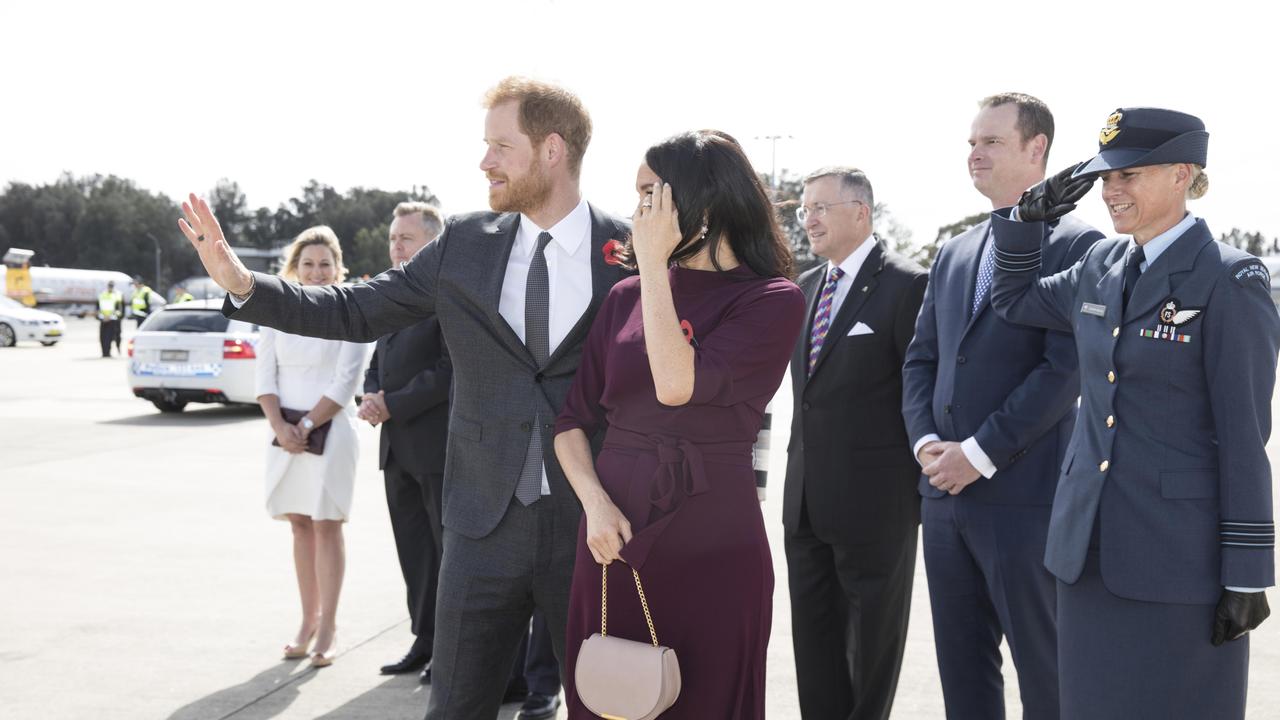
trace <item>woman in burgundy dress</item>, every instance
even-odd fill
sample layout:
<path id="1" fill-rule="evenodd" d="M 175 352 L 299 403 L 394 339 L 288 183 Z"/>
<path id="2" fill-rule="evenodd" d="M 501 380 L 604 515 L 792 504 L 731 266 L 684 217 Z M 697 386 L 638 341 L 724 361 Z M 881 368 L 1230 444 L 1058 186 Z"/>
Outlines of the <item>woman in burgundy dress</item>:
<path id="1" fill-rule="evenodd" d="M 779 386 L 803 321 L 804 299 L 789 278 L 793 264 L 767 195 L 738 144 L 724 133 L 701 131 L 677 136 L 649 149 L 637 175 L 638 206 L 630 247 L 619 253 L 619 261 L 634 264 L 640 275 L 618 283 L 601 306 L 584 349 L 577 377 L 556 425 L 555 451 L 584 508 L 568 617 L 566 693 L 570 719 L 597 717 L 580 702 L 572 683 L 580 643 L 600 627 L 600 565 L 620 559 L 640 573 L 659 642 L 675 650 L 682 673 L 682 693 L 663 718 L 739 719 L 764 717 L 766 650 L 770 632 L 774 582 L 771 557 L 756 493 L 751 451 L 767 404 Z M 645 643 L 650 637 L 631 573 L 626 566 L 609 571 L 609 633 Z M 604 431 L 603 449 L 593 464 L 589 439 Z"/>

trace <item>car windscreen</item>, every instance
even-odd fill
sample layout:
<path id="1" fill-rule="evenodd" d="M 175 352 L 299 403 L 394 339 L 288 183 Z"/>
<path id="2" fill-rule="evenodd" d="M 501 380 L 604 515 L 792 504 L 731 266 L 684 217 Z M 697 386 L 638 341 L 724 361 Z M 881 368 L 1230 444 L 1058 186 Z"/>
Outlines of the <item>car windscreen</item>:
<path id="1" fill-rule="evenodd" d="M 219 310 L 180 310 L 176 309 L 160 311 L 147 318 L 139 329 L 141 331 L 194 332 L 225 332 L 230 321 Z"/>

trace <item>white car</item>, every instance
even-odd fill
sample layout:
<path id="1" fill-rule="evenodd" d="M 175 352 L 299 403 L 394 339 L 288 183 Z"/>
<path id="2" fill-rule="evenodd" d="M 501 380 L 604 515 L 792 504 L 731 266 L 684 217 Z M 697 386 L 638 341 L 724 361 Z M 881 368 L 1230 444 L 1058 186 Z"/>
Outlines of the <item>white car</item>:
<path id="1" fill-rule="evenodd" d="M 258 326 L 226 318 L 221 312 L 222 299 L 194 301 L 168 305 L 153 313 L 144 321 L 128 344 L 127 378 L 135 396 L 151 401 L 161 412 L 181 412 L 188 403 L 256 403 L 255 375 Z"/>
<path id="2" fill-rule="evenodd" d="M 62 317 L 54 313 L 30 308 L 11 298 L 0 295 L 0 347 L 10 347 L 21 341 L 37 341 L 46 346 L 52 346 L 65 336 L 65 323 Z"/>

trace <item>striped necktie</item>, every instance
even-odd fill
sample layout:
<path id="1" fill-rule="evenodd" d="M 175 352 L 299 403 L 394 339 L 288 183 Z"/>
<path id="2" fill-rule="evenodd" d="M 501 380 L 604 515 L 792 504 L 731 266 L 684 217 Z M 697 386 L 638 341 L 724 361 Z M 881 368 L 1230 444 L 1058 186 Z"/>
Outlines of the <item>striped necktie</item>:
<path id="1" fill-rule="evenodd" d="M 823 287 L 817 308 L 812 322 L 810 347 L 808 361 L 808 373 L 812 375 L 832 319 L 833 302 L 838 282 L 845 272 L 838 267 L 833 267 L 829 273 L 827 280 Z"/>

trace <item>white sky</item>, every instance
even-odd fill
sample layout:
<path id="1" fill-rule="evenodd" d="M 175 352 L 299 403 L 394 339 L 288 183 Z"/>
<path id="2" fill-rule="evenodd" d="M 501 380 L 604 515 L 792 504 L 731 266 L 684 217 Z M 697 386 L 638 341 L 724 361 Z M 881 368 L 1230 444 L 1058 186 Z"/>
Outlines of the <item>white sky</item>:
<path id="1" fill-rule="evenodd" d="M 559 82 L 579 93 L 592 113 L 596 132 L 584 165 L 583 191 L 594 204 L 625 215 L 634 207 L 634 171 L 648 145 L 678 131 L 714 126 L 738 137 L 761 172 L 770 170 L 770 143 L 756 136 L 791 135 L 777 144 L 777 166 L 799 174 L 825 164 L 854 164 L 868 172 L 878 196 L 922 240 L 932 239 L 937 227 L 987 207 L 965 171 L 968 131 L 979 97 L 1013 89 L 1040 96 L 1055 113 L 1058 133 L 1050 160 L 1051 171 L 1094 154 L 1098 128 L 1117 106 L 1160 105 L 1198 114 L 1210 130 L 1209 196 L 1191 206 L 1219 234 L 1234 226 L 1280 236 L 1280 205 L 1273 199 L 1280 149 L 1280 57 L 1274 49 L 1275 24 L 1241 2 L 1158 2 L 814 3 L 534 1 L 285 3 L 281 2 L 29 2 L 0 6 L 0 181 L 50 182 L 62 172 L 117 174 L 176 199 L 227 177 L 241 183 L 251 207 L 276 207 L 312 177 L 343 190 L 356 185 L 395 189 L 427 183 L 451 213 L 486 208 L 485 182 L 477 167 L 483 148 L 480 96 L 497 78 L 519 73 Z M 1096 190 L 1082 202 L 1083 217 L 1108 233 L 1111 229 Z"/>

